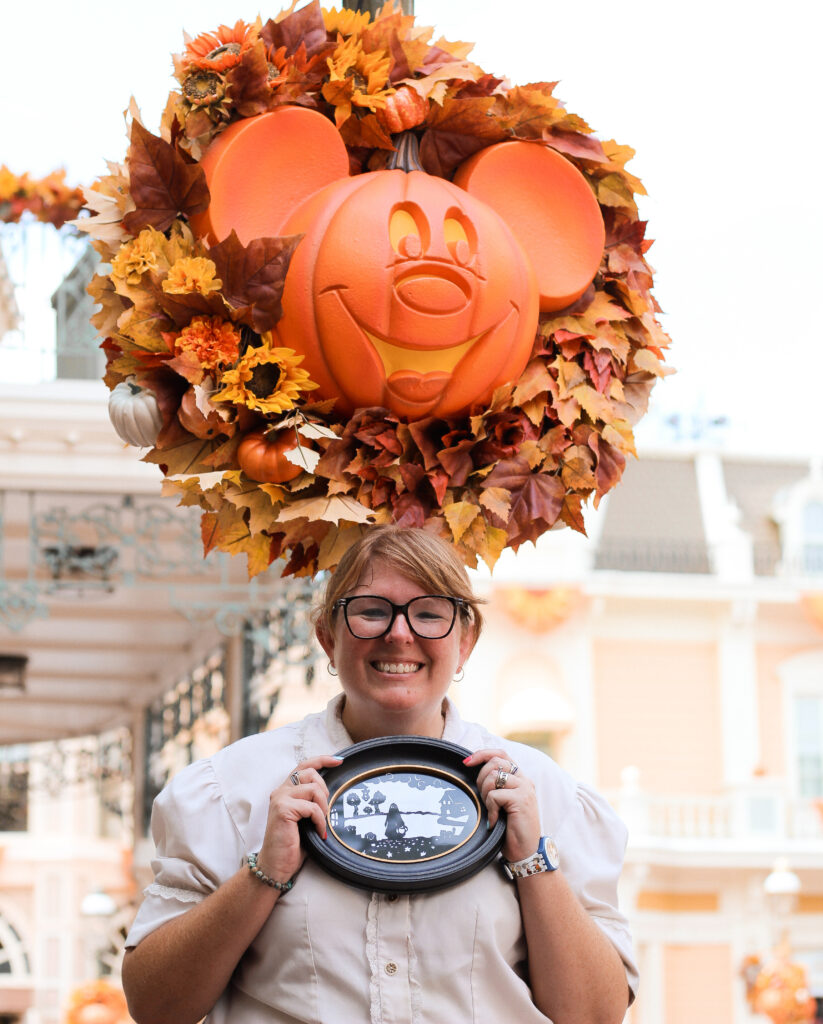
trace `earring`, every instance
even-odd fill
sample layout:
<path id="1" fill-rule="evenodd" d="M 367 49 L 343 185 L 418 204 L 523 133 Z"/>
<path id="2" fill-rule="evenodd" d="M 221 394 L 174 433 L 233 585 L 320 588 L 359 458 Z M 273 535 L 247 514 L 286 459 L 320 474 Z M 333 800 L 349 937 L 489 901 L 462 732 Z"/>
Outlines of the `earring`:
<path id="1" fill-rule="evenodd" d="M 452 681 L 458 683 L 462 681 L 464 677 L 464 669 L 462 665 L 458 669 L 457 673 L 454 677 Z"/>
<path id="2" fill-rule="evenodd" d="M 327 663 L 327 671 L 331 676 L 336 677 L 338 673 L 333 663 Z"/>

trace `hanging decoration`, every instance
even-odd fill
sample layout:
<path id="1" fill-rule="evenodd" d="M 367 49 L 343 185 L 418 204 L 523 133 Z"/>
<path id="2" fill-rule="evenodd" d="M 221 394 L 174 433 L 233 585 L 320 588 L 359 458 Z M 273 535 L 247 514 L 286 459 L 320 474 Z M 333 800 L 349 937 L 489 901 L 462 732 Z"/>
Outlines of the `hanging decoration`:
<path id="1" fill-rule="evenodd" d="M 59 229 L 68 221 L 77 217 L 84 204 L 83 191 L 79 188 L 70 188 L 65 181 L 65 170 L 56 171 L 41 179 L 32 178 L 26 173 L 17 176 L 5 165 L 0 165 L 0 223 L 17 223 L 27 213 L 42 222 L 51 224 Z"/>
<path id="2" fill-rule="evenodd" d="M 596 138 L 583 119 L 567 111 L 546 82 L 514 87 L 469 61 L 470 44 L 439 39 L 388 2 L 373 21 L 368 13 L 323 9 L 315 2 L 265 21 L 239 22 L 189 39 L 173 61 L 179 89 L 171 93 L 156 136 L 131 105 L 128 155 L 85 193 L 92 216 L 78 222 L 111 270 L 96 276 L 89 290 L 102 307 L 93 320 L 104 340 L 109 388 L 127 383 L 155 402 L 160 429 L 143 434 L 147 461 L 161 465 L 168 491 L 201 508 L 204 549 L 246 553 L 251 577 L 283 557 L 285 574 L 307 575 L 332 567 L 369 523 L 392 522 L 434 530 L 452 542 L 467 565 L 494 564 L 499 554 L 562 524 L 584 533 L 583 505 L 598 500 L 618 482 L 654 382 L 668 372 L 646 253 L 650 245 L 634 199 L 643 186 L 626 168 L 632 149 Z"/>
<path id="3" fill-rule="evenodd" d="M 122 990 L 105 980 L 101 979 L 75 988 L 70 995 L 69 1004 L 65 1018 L 65 1024 L 134 1024 L 129 1014 L 125 997 Z"/>

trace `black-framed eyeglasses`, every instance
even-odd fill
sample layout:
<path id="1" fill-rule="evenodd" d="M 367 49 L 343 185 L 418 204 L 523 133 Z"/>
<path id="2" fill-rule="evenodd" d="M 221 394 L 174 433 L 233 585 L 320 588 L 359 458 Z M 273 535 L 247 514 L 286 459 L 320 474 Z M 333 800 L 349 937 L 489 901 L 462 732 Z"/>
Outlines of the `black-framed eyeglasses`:
<path id="1" fill-rule="evenodd" d="M 416 597 L 402 605 L 396 604 L 384 597 L 373 595 L 357 595 L 338 599 L 333 606 L 334 611 L 342 607 L 348 630 L 357 639 L 375 639 L 386 635 L 391 629 L 398 615 L 404 616 L 412 632 L 420 638 L 429 639 L 442 639 L 452 631 L 458 610 L 467 607 L 465 599 L 442 595 L 425 595 Z"/>

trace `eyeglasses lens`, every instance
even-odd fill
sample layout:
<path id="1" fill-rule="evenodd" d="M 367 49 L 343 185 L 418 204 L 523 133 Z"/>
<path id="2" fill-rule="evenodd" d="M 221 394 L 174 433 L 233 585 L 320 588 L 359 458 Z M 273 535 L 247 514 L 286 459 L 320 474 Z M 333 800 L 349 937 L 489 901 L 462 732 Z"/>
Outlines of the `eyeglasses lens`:
<path id="1" fill-rule="evenodd" d="M 406 609 L 406 617 L 412 631 L 420 637 L 428 639 L 438 639 L 446 636 L 452 628 L 456 612 L 454 604 L 447 597 L 423 596 L 410 601 Z M 345 606 L 346 617 L 349 628 L 356 637 L 364 639 L 380 637 L 388 631 L 392 622 L 396 606 L 386 599 L 379 597 L 363 596 L 350 599 Z"/>

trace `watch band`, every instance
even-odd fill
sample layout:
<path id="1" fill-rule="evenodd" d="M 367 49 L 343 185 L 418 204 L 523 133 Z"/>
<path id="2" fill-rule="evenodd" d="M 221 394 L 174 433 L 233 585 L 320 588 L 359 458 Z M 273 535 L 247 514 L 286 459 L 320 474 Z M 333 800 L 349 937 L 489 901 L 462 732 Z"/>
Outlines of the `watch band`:
<path id="1" fill-rule="evenodd" d="M 528 857 L 515 862 L 503 861 L 504 870 L 509 878 L 513 880 L 544 872 L 557 870 L 560 866 L 559 855 L 556 844 L 550 837 L 542 836 L 536 852 Z"/>

